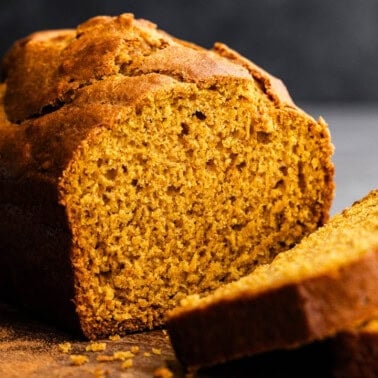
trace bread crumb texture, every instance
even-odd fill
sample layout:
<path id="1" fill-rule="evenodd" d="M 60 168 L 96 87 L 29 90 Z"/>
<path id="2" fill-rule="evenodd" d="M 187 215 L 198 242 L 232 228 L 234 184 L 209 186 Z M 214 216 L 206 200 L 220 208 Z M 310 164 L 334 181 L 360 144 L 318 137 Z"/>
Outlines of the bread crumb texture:
<path id="1" fill-rule="evenodd" d="M 93 330 L 96 325 L 119 332 L 129 329 L 151 328 L 164 322 L 165 311 L 193 292 L 204 295 L 222 284 L 238 279 L 252 271 L 257 265 L 271 260 L 277 253 L 290 247 L 322 223 L 328 204 L 331 176 L 329 133 L 324 123 L 315 121 L 293 108 L 278 107 L 261 92 L 261 88 L 251 79 L 229 76 L 210 79 L 200 84 L 176 82 L 150 93 L 132 107 L 123 109 L 115 123 L 95 131 L 96 135 L 82 143 L 63 175 L 60 185 L 62 197 L 72 229 L 75 249 L 73 253 L 77 290 L 77 308 L 83 323 Z"/>
<path id="2" fill-rule="evenodd" d="M 13 148 L 11 156 L 22 160 L 22 167 L 28 167 L 28 175 L 51 183 L 64 210 L 70 237 L 69 249 L 64 253 L 73 268 L 75 305 L 82 330 L 87 337 L 92 339 L 157 327 L 164 324 L 166 311 L 174 307 L 189 294 L 207 295 L 221 285 L 237 280 L 291 247 L 327 220 L 334 189 L 332 157 L 333 150 L 327 125 L 321 118 L 317 121 L 295 106 L 284 92 L 282 83 L 223 45 L 208 50 L 171 37 L 152 24 L 127 14 L 116 17 L 96 17 L 79 26 L 76 30 L 35 34 L 14 46 L 5 65 L 6 84 L 5 107 L 9 119 L 20 124 L 3 126 L 10 140 L 19 142 L 0 146 L 0 152 Z M 8 166 L 17 166 L 12 159 Z M 37 82 L 39 91 L 34 91 Z"/>
<path id="3" fill-rule="evenodd" d="M 356 262 L 367 255 L 378 251 L 378 190 L 374 190 L 362 199 L 332 218 L 328 223 L 304 239 L 296 246 L 290 250 L 277 256 L 271 264 L 264 264 L 260 266 L 251 274 L 237 281 L 221 287 L 205 298 L 201 298 L 197 295 L 189 296 L 181 301 L 182 306 L 171 312 L 171 316 L 198 306 L 203 307 L 222 299 L 233 299 L 237 296 L 249 295 L 254 296 L 281 286 L 293 284 L 322 275 L 337 275 L 343 268 Z"/>

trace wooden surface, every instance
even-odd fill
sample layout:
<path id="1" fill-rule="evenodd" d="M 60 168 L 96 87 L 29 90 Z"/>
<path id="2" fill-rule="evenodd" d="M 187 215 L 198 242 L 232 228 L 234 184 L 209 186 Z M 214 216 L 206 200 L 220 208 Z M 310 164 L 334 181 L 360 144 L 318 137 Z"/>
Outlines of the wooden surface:
<path id="1" fill-rule="evenodd" d="M 184 376 L 183 371 L 175 358 L 167 336 L 162 330 L 130 335 L 117 341 L 101 340 L 107 344 L 105 350 L 100 352 L 86 352 L 85 349 L 90 343 L 84 340 L 76 339 L 72 336 L 33 319 L 7 304 L 0 303 L 0 377 L 39 377 L 43 378 L 64 377 L 152 377 L 157 368 L 166 367 L 173 371 L 175 378 Z M 96 361 L 97 355 L 111 355 L 116 351 L 128 351 L 133 346 L 138 346 L 140 350 L 133 359 L 133 367 L 125 369 L 121 367 L 123 361 L 101 362 Z M 89 362 L 80 366 L 73 366 L 70 361 L 69 354 L 83 354 L 89 357 Z M 70 342 L 73 350 L 68 354 L 62 353 L 59 348 L 59 343 Z M 155 352 L 161 352 L 161 354 L 154 354 L 152 348 L 156 348 Z M 150 357 L 143 354 L 149 353 Z"/>
<path id="2" fill-rule="evenodd" d="M 88 342 L 76 339 L 71 336 L 42 323 L 33 320 L 26 315 L 7 305 L 0 303 L 0 378 L 17 377 L 146 377 L 152 377 L 157 368 L 168 367 L 176 377 L 185 377 L 184 373 L 175 357 L 168 338 L 161 330 L 127 336 L 118 341 L 106 341 L 107 349 L 103 352 L 84 352 Z M 378 107 L 370 106 L 320 106 L 308 105 L 304 108 L 316 117 L 322 115 L 329 124 L 336 149 L 334 159 L 336 167 L 336 196 L 332 210 L 332 214 L 339 211 L 378 186 Z M 128 369 L 121 369 L 122 361 L 106 362 L 96 362 L 97 354 L 111 354 L 115 351 L 127 351 L 134 345 L 139 346 L 140 351 L 133 359 L 134 366 Z M 58 345 L 68 341 L 72 343 L 73 349 L 71 353 L 87 354 L 90 362 L 81 366 L 71 366 L 68 355 L 60 352 Z M 215 377 L 250 376 L 246 373 L 234 375 L 224 367 L 197 376 L 202 377 L 211 376 Z M 157 355 L 152 352 L 152 347 L 161 350 L 161 354 Z M 144 352 L 152 353 L 150 357 L 145 357 Z M 231 365 L 231 372 L 236 366 Z"/>

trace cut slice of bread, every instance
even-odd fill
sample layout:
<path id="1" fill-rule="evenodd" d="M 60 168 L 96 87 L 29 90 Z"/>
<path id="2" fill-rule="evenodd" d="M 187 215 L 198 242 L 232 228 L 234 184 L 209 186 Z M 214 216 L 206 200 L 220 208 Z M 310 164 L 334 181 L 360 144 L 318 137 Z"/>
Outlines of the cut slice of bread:
<path id="1" fill-rule="evenodd" d="M 291 348 L 334 335 L 372 317 L 378 311 L 378 191 L 372 191 L 363 199 L 333 218 L 323 227 L 319 229 L 290 250 L 277 256 L 271 264 L 258 267 L 253 273 L 235 282 L 223 286 L 207 297 L 192 296 L 182 301 L 182 305 L 168 314 L 168 330 L 178 358 L 185 364 L 194 368 L 214 364 L 241 357 L 279 349 Z"/>

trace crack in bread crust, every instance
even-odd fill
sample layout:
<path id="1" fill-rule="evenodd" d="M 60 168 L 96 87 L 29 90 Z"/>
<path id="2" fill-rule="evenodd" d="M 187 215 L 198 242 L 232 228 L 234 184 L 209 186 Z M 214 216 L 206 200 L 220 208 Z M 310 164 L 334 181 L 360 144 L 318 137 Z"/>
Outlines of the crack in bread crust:
<path id="1" fill-rule="evenodd" d="M 25 39 L 16 43 L 8 53 L 4 65 L 4 74 L 8 89 L 5 98 L 6 111 L 11 121 L 19 122 L 59 107 L 73 99 L 77 90 L 109 77 L 131 76 L 158 71 L 184 82 L 197 82 L 213 76 L 231 75 L 245 78 L 249 76 L 248 72 L 239 65 L 232 64 L 225 59 L 197 46 L 182 42 L 157 29 L 155 25 L 144 20 L 135 20 L 131 14 L 125 14 L 118 17 L 97 17 L 82 24 L 76 30 L 52 31 L 36 33 Z M 142 68 L 150 65 L 150 69 L 144 72 Z"/>

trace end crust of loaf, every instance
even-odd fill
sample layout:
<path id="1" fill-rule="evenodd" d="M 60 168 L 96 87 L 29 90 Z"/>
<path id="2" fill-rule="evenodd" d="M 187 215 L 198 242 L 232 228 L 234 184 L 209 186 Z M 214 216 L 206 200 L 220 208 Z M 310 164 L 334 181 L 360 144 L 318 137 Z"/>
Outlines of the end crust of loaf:
<path id="1" fill-rule="evenodd" d="M 363 199 L 341 214 L 334 217 L 323 227 L 319 229 L 289 251 L 279 255 L 271 264 L 261 266 L 248 276 L 217 289 L 213 294 L 201 299 L 195 296 L 182 300 L 182 305 L 169 313 L 168 320 L 168 330 L 177 356 L 185 365 L 196 368 L 273 350 L 292 348 L 331 336 L 342 331 L 347 330 L 377 314 L 378 302 L 377 280 L 378 276 L 378 191 L 373 191 Z"/>
<path id="2" fill-rule="evenodd" d="M 95 338 L 153 328 L 165 324 L 165 312 L 189 294 L 205 295 L 224 283 L 238 279 L 293 245 L 327 221 L 334 190 L 332 156 L 333 150 L 327 125 L 322 119 L 316 121 L 282 95 L 276 80 L 222 44 L 210 51 L 171 37 L 152 24 L 127 14 L 116 17 L 96 17 L 73 30 L 41 32 L 16 43 L 4 60 L 6 119 L 1 125 L 0 235 L 1 245 L 0 265 L 8 274 L 0 277 L 4 293 L 34 311 L 41 312 L 64 325 L 76 323 L 87 338 Z"/>

